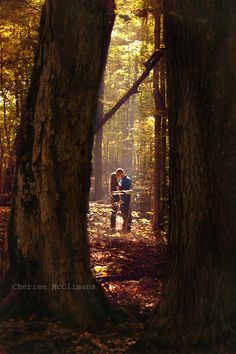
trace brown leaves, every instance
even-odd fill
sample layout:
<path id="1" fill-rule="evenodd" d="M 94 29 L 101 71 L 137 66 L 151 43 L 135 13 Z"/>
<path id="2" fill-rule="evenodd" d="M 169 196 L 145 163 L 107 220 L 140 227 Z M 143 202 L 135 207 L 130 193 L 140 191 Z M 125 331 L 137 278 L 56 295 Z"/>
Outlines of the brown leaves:
<path id="1" fill-rule="evenodd" d="M 121 233 L 122 218 L 118 216 L 117 225 L 117 231 L 110 233 L 109 229 L 110 207 L 105 205 L 91 204 L 89 219 L 89 232 L 91 248 L 91 267 L 95 276 L 101 283 L 112 306 L 118 314 L 114 319 L 108 318 L 104 326 L 93 330 L 85 330 L 67 326 L 46 317 L 40 320 L 33 316 L 27 319 L 16 318 L 0 323 L 0 342 L 2 346 L 0 354 L 10 353 L 52 353 L 69 354 L 78 353 L 82 354 L 113 353 L 117 354 L 126 352 L 130 346 L 144 333 L 144 321 L 149 318 L 150 312 L 160 299 L 162 288 L 162 281 L 159 274 L 163 271 L 166 248 L 158 249 L 155 244 L 155 240 L 149 220 L 140 217 L 139 213 L 133 213 L 133 224 L 131 233 L 125 234 Z"/>
<path id="2" fill-rule="evenodd" d="M 126 352 L 129 346 L 134 343 L 140 334 L 141 327 L 132 320 L 126 321 L 122 323 L 112 323 L 109 319 L 106 325 L 95 330 L 85 330 L 64 326 L 57 322 L 45 318 L 40 321 L 32 321 L 28 319 L 12 319 L 11 321 L 1 322 L 0 327 L 0 340 L 2 347 L 0 347 L 0 354 L 10 353 L 8 354 L 23 353 L 54 354 L 58 353 L 63 354 L 85 354 L 89 353 L 93 354 L 104 353 L 122 353 Z"/>
<path id="3" fill-rule="evenodd" d="M 151 227 L 150 220 L 145 218 L 141 218 L 139 213 L 133 212 L 133 219 L 132 232 L 125 234 L 121 232 L 122 226 L 122 220 L 120 216 L 117 217 L 117 229 L 113 232 L 109 232 L 109 227 L 111 208 L 103 204 L 91 203 L 89 217 L 89 230 L 91 250 L 91 267 L 95 276 L 101 283 L 110 301 L 113 305 L 126 306 L 130 305 L 135 306 L 138 312 L 142 312 L 155 306 L 160 301 L 161 285 L 160 276 L 163 272 L 163 266 L 165 262 L 165 253 L 160 253 L 155 243 L 155 238 L 152 232 Z"/>

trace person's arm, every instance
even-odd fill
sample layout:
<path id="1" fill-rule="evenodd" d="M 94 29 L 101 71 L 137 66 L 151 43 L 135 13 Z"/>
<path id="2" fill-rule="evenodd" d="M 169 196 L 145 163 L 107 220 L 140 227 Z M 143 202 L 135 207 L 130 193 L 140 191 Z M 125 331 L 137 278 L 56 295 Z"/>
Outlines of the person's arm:
<path id="1" fill-rule="evenodd" d="M 122 180 L 122 183 L 120 189 L 123 190 L 129 190 L 131 187 L 131 180 L 128 178 L 124 179 L 126 180 Z"/>

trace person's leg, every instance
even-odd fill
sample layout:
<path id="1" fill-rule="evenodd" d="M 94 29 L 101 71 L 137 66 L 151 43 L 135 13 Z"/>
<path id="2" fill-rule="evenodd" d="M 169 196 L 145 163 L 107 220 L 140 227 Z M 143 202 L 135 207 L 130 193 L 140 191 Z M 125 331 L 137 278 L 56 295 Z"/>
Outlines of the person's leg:
<path id="1" fill-rule="evenodd" d="M 111 228 L 115 228 L 116 226 L 116 215 L 118 210 L 117 201 L 115 197 L 117 196 L 115 196 L 112 200 L 112 210 L 110 220 L 110 226 Z"/>
<path id="2" fill-rule="evenodd" d="M 128 218 L 128 231 L 132 230 L 131 229 L 132 221 L 132 215 L 130 203 L 129 203 Z"/>
<path id="3" fill-rule="evenodd" d="M 123 202 L 121 206 L 121 210 L 123 219 L 123 223 L 122 227 L 123 231 L 130 231 L 131 216 L 130 203 L 130 195 L 125 195 L 123 201 Z"/>

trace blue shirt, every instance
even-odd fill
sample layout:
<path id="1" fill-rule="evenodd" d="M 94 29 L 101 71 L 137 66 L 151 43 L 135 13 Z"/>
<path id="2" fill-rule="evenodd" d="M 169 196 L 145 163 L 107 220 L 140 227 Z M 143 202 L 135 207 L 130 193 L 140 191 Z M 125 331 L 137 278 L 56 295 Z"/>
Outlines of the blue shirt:
<path id="1" fill-rule="evenodd" d="M 124 176 L 121 181 L 120 185 L 120 189 L 123 190 L 129 190 L 131 188 L 131 184 L 132 184 L 131 180 L 128 176 Z"/>

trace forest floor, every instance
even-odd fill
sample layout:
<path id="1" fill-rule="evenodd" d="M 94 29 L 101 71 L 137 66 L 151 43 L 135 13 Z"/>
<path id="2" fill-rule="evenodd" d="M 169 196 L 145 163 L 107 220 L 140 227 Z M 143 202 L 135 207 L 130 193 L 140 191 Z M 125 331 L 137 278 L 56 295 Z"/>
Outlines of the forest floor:
<path id="1" fill-rule="evenodd" d="M 88 228 L 89 232 L 91 252 L 91 268 L 97 280 L 102 286 L 109 300 L 112 309 L 111 314 L 104 325 L 92 330 L 85 329 L 83 330 L 65 325 L 49 318 L 37 319 L 33 316 L 27 319 L 15 318 L 0 322 L 0 354 L 10 353 L 27 354 L 43 354 L 56 353 L 67 354 L 125 353 L 131 345 L 135 343 L 138 338 L 144 334 L 149 325 L 151 311 L 160 300 L 162 285 L 162 276 L 164 272 L 166 255 L 166 249 L 165 245 L 157 247 L 154 236 L 151 230 L 150 221 L 146 218 L 141 217 L 139 213 L 133 212 L 133 220 L 132 231 L 126 234 L 121 232 L 122 224 L 122 218 L 118 214 L 117 221 L 117 231 L 111 232 L 109 228 L 110 207 L 104 204 L 91 203 L 90 208 Z M 6 215 L 10 209 L 0 208 L 0 235 L 1 239 L 6 229 Z"/>

